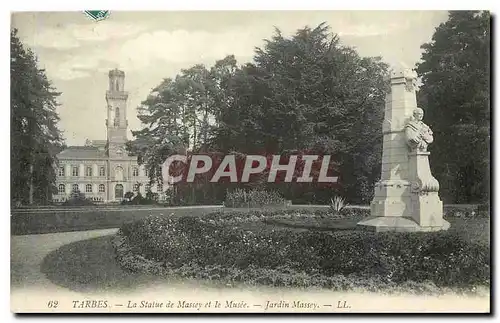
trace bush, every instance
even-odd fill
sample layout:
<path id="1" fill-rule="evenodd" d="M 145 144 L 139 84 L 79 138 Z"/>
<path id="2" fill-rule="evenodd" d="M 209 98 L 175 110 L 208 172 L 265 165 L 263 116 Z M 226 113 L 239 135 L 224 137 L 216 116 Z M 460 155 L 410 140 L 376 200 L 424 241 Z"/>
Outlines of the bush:
<path id="1" fill-rule="evenodd" d="M 94 202 L 89 199 L 85 197 L 84 193 L 82 193 L 79 191 L 72 193 L 69 199 L 62 203 L 63 206 L 94 206 L 95 204 Z"/>
<path id="2" fill-rule="evenodd" d="M 141 270 L 141 263 L 148 262 L 156 272 L 183 272 L 181 268 L 197 268 L 208 275 L 207 271 L 218 267 L 218 275 L 222 277 L 229 272 L 238 272 L 242 280 L 254 279 L 251 272 L 256 268 L 261 277 L 263 271 L 284 274 L 284 269 L 304 275 L 316 277 L 323 282 L 338 276 L 349 277 L 367 277 L 389 284 L 432 282 L 437 286 L 464 287 L 489 283 L 490 267 L 489 247 L 468 241 L 456 234 L 448 232 L 420 233 L 375 233 L 351 230 L 332 233 L 320 232 L 265 229 L 260 226 L 251 231 L 215 215 L 202 218 L 188 216 L 176 218 L 151 217 L 123 226 L 120 231 L 121 243 L 127 245 L 127 253 L 118 254 L 122 264 L 129 269 Z M 256 214 L 240 216 L 239 222 L 255 221 Z M 268 277 L 262 281 L 272 284 L 277 283 Z"/>
<path id="3" fill-rule="evenodd" d="M 250 207 L 279 206 L 283 206 L 286 204 L 286 200 L 282 197 L 278 191 L 269 191 L 257 189 L 248 190 L 240 189 L 235 189 L 234 191 L 227 193 L 226 198 L 225 205 L 229 207 Z"/>
<path id="4" fill-rule="evenodd" d="M 345 199 L 339 196 L 335 196 L 334 198 L 330 199 L 330 203 L 329 208 L 330 212 L 334 215 L 340 214 L 340 212 L 347 206 L 347 202 L 346 204 Z"/>
<path id="5" fill-rule="evenodd" d="M 133 196 L 129 201 L 130 196 L 126 197 L 127 199 L 121 201 L 122 206 L 123 205 L 150 205 L 157 204 L 157 201 L 152 199 L 146 198 L 149 197 L 153 197 L 153 195 L 147 195 L 147 197 L 143 197 L 141 193 L 137 193 L 137 195 Z"/>
<path id="6" fill-rule="evenodd" d="M 125 193 L 124 196 L 125 199 L 130 202 L 133 197 L 134 197 L 134 193 L 130 191 L 129 191 Z"/>

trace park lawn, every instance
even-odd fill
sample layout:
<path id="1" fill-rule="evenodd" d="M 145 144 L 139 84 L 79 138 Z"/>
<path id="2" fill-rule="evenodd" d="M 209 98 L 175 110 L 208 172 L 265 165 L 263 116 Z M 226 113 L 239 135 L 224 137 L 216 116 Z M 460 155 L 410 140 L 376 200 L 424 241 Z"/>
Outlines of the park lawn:
<path id="1" fill-rule="evenodd" d="M 317 231 L 328 231 L 333 232 L 341 230 L 362 230 L 356 225 L 364 217 L 357 216 L 339 219 L 340 218 L 310 216 L 301 216 L 303 217 L 281 218 L 271 218 L 256 222 L 245 223 L 240 226 L 249 230 L 257 228 L 264 228 L 269 230 L 274 229 L 290 229 L 296 231 L 310 230 Z M 448 231 L 450 234 L 457 233 L 461 236 L 472 242 L 476 242 L 490 245 L 490 219 L 486 217 L 466 218 L 450 218 L 445 219 L 452 225 Z"/>
<path id="2" fill-rule="evenodd" d="M 452 233 L 456 232 L 468 240 L 474 242 L 490 245 L 490 218 L 482 217 L 476 218 L 447 218 L 446 220 L 450 222 L 451 226 L 448 231 L 448 232 Z"/>
<path id="3" fill-rule="evenodd" d="M 293 229 L 304 229 L 318 231 L 325 231 L 348 230 L 357 230 L 357 223 L 364 218 L 362 217 L 352 217 L 339 219 L 339 218 L 322 217 L 312 216 L 302 216 L 304 217 L 281 218 L 273 218 L 265 220 L 264 223 L 270 226 L 281 227 L 285 227 Z"/>

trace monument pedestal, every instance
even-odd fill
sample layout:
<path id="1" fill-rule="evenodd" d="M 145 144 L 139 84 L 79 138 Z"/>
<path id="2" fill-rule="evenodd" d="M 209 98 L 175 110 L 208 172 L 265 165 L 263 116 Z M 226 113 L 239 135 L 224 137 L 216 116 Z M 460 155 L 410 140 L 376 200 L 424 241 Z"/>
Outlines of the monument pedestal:
<path id="1" fill-rule="evenodd" d="M 409 154 L 409 168 L 411 171 L 409 174 L 411 185 L 411 194 L 412 218 L 422 227 L 427 228 L 427 231 L 447 230 L 450 226 L 449 222 L 443 219 L 443 204 L 438 195 L 439 187 L 438 181 L 432 176 L 428 158 L 430 153 L 426 151 L 416 151 Z"/>
<path id="2" fill-rule="evenodd" d="M 391 180 L 381 181 L 376 184 L 375 191 L 375 197 L 371 204 L 371 216 L 357 224 L 367 230 L 378 232 L 425 232 L 446 230 L 450 227 L 450 223 L 443 219 L 443 205 L 438 195 L 439 185 L 438 181 L 432 176 L 428 160 L 429 152 L 414 152 L 409 154 L 409 181 L 395 180 Z"/>
<path id="3" fill-rule="evenodd" d="M 438 181 L 432 176 L 429 164 L 427 145 L 433 142 L 432 130 L 422 122 L 423 110 L 417 107 L 416 103 L 415 82 L 417 76 L 411 71 L 402 71 L 393 71 L 391 78 L 391 93 L 386 96 L 385 118 L 382 129 L 384 136 L 382 162 L 381 179 L 375 186 L 374 198 L 371 204 L 371 217 L 365 219 L 357 224 L 361 227 L 370 231 L 382 232 L 386 231 L 401 232 L 433 231 L 446 230 L 450 227 L 450 223 L 443 219 L 443 204 L 438 195 L 439 187 Z"/>

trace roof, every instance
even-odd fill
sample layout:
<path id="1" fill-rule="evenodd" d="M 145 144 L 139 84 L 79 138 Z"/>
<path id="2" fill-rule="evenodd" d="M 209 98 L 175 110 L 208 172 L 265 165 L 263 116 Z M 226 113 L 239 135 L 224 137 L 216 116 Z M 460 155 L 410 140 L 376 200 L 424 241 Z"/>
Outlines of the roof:
<path id="1" fill-rule="evenodd" d="M 88 159 L 98 159 L 107 158 L 106 153 L 103 149 L 99 150 L 97 147 L 81 146 L 71 146 L 59 153 L 57 156 L 58 159 L 77 159 L 81 158 Z"/>
<path id="2" fill-rule="evenodd" d="M 107 140 L 92 140 L 91 142 L 92 146 L 101 147 L 102 147 L 106 146 L 107 142 Z"/>

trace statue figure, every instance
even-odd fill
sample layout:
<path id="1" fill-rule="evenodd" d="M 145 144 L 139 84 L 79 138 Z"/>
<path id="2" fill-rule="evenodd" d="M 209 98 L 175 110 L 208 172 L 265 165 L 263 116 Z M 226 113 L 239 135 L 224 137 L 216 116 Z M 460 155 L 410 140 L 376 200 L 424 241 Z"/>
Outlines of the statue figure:
<path id="1" fill-rule="evenodd" d="M 422 121 L 424 113 L 421 108 L 416 108 L 413 112 L 412 116 L 405 126 L 405 132 L 408 145 L 411 151 L 427 152 L 427 146 L 433 142 L 433 133 L 431 129 Z"/>
<path id="2" fill-rule="evenodd" d="M 432 192 L 438 192 L 439 188 L 439 183 L 432 175 L 429 164 L 427 148 L 433 141 L 433 131 L 422 121 L 423 117 L 423 111 L 421 108 L 417 108 L 413 111 L 413 115 L 406 124 L 405 128 L 406 142 L 410 149 L 411 156 L 410 157 L 410 173 L 415 171 L 416 176 L 412 181 L 412 191 L 421 193 Z M 416 156 L 420 154 L 420 158 Z"/>

